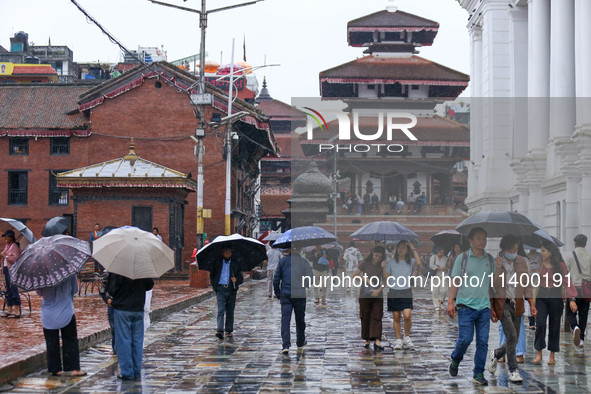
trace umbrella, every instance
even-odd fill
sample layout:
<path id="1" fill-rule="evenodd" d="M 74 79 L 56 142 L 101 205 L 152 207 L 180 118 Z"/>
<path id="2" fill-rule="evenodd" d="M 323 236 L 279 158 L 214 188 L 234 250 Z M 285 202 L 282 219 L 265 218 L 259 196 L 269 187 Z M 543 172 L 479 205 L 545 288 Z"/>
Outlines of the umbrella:
<path id="1" fill-rule="evenodd" d="M 487 237 L 500 237 L 509 234 L 519 237 L 530 235 L 539 228 L 534 224 L 525 216 L 516 212 L 497 210 L 487 211 L 479 212 L 461 222 L 455 229 L 463 235 L 468 235 L 471 229 L 478 227 L 483 228 L 487 233 Z"/>
<path id="2" fill-rule="evenodd" d="M 407 227 L 397 222 L 389 221 L 375 221 L 367 224 L 360 228 L 352 234 L 349 237 L 367 241 L 379 241 L 383 242 L 390 241 L 398 241 L 405 240 L 414 242 L 418 240 L 419 236 Z"/>
<path id="3" fill-rule="evenodd" d="M 334 241 L 322 245 L 320 246 L 324 249 L 336 249 L 340 252 L 344 251 L 344 247 L 339 243 L 340 242 Z M 310 252 L 314 250 L 316 246 L 309 246 L 304 248 L 305 252 Z"/>
<path id="4" fill-rule="evenodd" d="M 118 227 L 112 226 L 107 226 L 99 230 L 98 234 L 97 234 L 99 238 L 107 234 L 113 230 L 117 228 Z"/>
<path id="5" fill-rule="evenodd" d="M 28 291 L 49 287 L 54 287 L 69 277 L 78 273 L 90 257 L 91 253 L 88 242 L 70 236 L 58 234 L 50 237 L 44 237 L 29 246 L 10 268 L 10 274 L 14 284 Z"/>
<path id="6" fill-rule="evenodd" d="M 555 237 L 551 236 L 547 230 L 539 223 L 535 221 L 530 219 L 532 223 L 539 228 L 533 234 L 526 236 L 520 238 L 523 244 L 528 245 L 532 248 L 529 249 L 536 249 L 541 247 L 542 243 L 549 241 L 554 243 L 557 247 L 561 247 L 565 245 L 559 240 Z"/>
<path id="7" fill-rule="evenodd" d="M 461 235 L 458 231 L 454 230 L 444 230 L 431 237 L 431 240 L 434 244 L 443 246 L 443 247 L 448 249 L 452 248 L 456 244 L 460 244 L 462 250 L 467 250 L 470 245 L 467 237 Z"/>
<path id="8" fill-rule="evenodd" d="M 55 235 L 62 234 L 69 228 L 70 224 L 70 219 L 63 216 L 58 216 L 60 217 L 55 217 L 49 220 L 46 224 L 42 232 L 42 237 L 47 237 Z"/>
<path id="9" fill-rule="evenodd" d="M 20 248 L 24 250 L 30 243 L 34 243 L 36 239 L 32 231 L 26 226 L 21 222 L 17 220 L 9 218 L 0 218 L 0 231 L 2 234 L 8 230 L 14 231 L 15 235 L 15 241 L 20 244 Z"/>
<path id="10" fill-rule="evenodd" d="M 263 237 L 263 241 L 275 241 L 283 234 L 279 233 L 271 233 L 264 238 Z"/>
<path id="11" fill-rule="evenodd" d="M 154 234 L 139 229 L 139 228 L 126 226 L 111 231 L 93 242 L 93 257 L 102 264 L 107 271 L 118 274 L 131 279 L 152 278 L 159 277 L 174 267 L 174 251 L 161 241 Z"/>
<path id="12" fill-rule="evenodd" d="M 274 247 L 279 248 L 287 248 L 291 247 L 291 242 L 296 243 L 298 247 L 303 247 L 313 245 L 320 245 L 337 240 L 337 237 L 326 230 L 315 226 L 305 226 L 303 227 L 298 227 L 287 231 L 280 236 L 274 243 Z"/>
<path id="13" fill-rule="evenodd" d="M 216 265 L 220 264 L 222 255 L 221 253 L 223 248 L 229 245 L 233 248 L 233 258 L 237 258 L 241 262 L 243 271 L 249 271 L 267 259 L 266 249 L 263 243 L 255 239 L 242 236 L 238 234 L 233 234 L 229 236 L 218 236 L 213 241 L 206 245 L 198 251 L 196 257 L 198 264 L 200 270 L 210 271 Z"/>

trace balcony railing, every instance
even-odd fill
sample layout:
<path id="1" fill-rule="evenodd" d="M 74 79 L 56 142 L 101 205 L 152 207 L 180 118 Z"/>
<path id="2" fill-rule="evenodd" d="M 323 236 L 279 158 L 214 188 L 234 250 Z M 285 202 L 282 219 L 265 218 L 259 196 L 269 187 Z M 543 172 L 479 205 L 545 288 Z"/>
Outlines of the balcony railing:
<path id="1" fill-rule="evenodd" d="M 27 205 L 27 191 L 9 191 L 9 205 Z"/>

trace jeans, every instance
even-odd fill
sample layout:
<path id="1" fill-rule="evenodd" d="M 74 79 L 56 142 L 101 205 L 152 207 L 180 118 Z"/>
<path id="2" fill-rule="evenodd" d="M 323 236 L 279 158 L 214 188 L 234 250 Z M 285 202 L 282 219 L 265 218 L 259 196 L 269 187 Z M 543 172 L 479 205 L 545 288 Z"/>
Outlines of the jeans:
<path id="1" fill-rule="evenodd" d="M 234 312 L 236 301 L 236 296 L 237 292 L 233 291 L 230 287 L 224 287 L 220 285 L 216 292 L 217 303 L 218 307 L 217 322 L 217 331 L 224 333 L 224 314 L 225 316 L 225 333 L 233 333 L 234 316 Z"/>
<path id="2" fill-rule="evenodd" d="M 303 345 L 305 341 L 305 331 L 306 325 L 305 320 L 306 298 L 292 298 L 281 294 L 280 302 L 281 304 L 281 311 L 282 315 L 281 320 L 281 333 L 283 348 L 289 348 L 291 345 L 291 336 L 290 329 L 292 310 L 295 314 L 295 316 L 297 339 L 297 346 L 299 347 Z"/>
<path id="3" fill-rule="evenodd" d="M 3 267 L 3 272 L 5 277 L 6 293 L 6 302 L 8 307 L 17 306 L 21 306 L 21 301 L 19 293 L 17 286 L 12 284 L 8 267 Z"/>
<path id="4" fill-rule="evenodd" d="M 536 308 L 538 311 L 536 318 L 536 326 L 534 348 L 539 351 L 546 347 L 546 321 L 549 320 L 548 327 L 548 351 L 559 352 L 560 348 L 559 344 L 560 336 L 561 317 L 563 312 L 564 306 L 560 289 L 555 293 L 544 291 L 541 287 L 536 300 Z M 545 294 L 547 297 L 540 297 Z"/>
<path id="5" fill-rule="evenodd" d="M 133 312 L 114 309 L 114 319 L 116 334 L 116 344 L 117 354 L 122 377 L 130 379 L 141 377 L 141 371 L 143 355 L 144 327 L 144 311 Z"/>
<path id="6" fill-rule="evenodd" d="M 64 327 L 60 329 L 51 330 L 43 328 L 46 343 L 48 371 L 54 373 L 62 371 L 62 360 L 60 354 L 60 330 L 63 344 L 63 371 L 73 371 L 80 370 L 80 359 L 75 316 L 73 314 L 71 321 Z"/>
<path id="7" fill-rule="evenodd" d="M 362 204 L 357 204 L 357 215 L 361 215 L 362 211 Z"/>
<path id="8" fill-rule="evenodd" d="M 459 364 L 463 359 L 468 347 L 471 343 L 476 331 L 476 350 L 474 358 L 474 367 L 473 371 L 474 375 L 479 374 L 484 372 L 487 357 L 490 322 L 490 309 L 488 308 L 478 311 L 474 309 L 466 307 L 460 307 L 458 310 L 459 336 L 454 350 L 450 358 Z"/>
<path id="9" fill-rule="evenodd" d="M 567 319 L 572 329 L 573 327 L 579 327 L 580 331 L 580 339 L 583 340 L 585 339 L 585 331 L 587 323 L 590 303 L 585 301 L 583 298 L 576 298 L 577 312 L 573 313 L 569 306 L 567 309 Z M 578 294 L 581 294 L 581 290 L 577 287 Z M 577 314 L 578 316 L 578 322 L 577 319 Z"/>
<path id="10" fill-rule="evenodd" d="M 108 315 L 108 320 L 109 322 L 112 339 L 111 341 L 112 345 L 113 352 L 117 353 L 116 352 L 116 334 L 114 320 L 114 308 L 110 306 L 108 306 L 108 311 L 107 309 Z"/>
<path id="11" fill-rule="evenodd" d="M 526 345 L 527 345 L 526 340 L 525 327 L 524 323 L 525 319 L 525 316 L 521 316 L 521 322 L 518 341 L 516 347 L 516 356 L 524 356 L 527 354 Z M 502 322 L 499 325 L 499 346 L 501 346 L 506 340 L 503 329 Z M 535 316 L 534 321 L 533 325 L 535 325 Z"/>
<path id="12" fill-rule="evenodd" d="M 501 319 L 504 335 L 506 339 L 504 343 L 500 347 L 495 350 L 495 357 L 498 359 L 507 356 L 507 361 L 510 372 L 517 370 L 516 352 L 516 348 L 520 334 L 520 330 L 522 325 L 522 317 L 515 317 L 515 305 L 506 302 L 503 309 L 503 314 Z"/>

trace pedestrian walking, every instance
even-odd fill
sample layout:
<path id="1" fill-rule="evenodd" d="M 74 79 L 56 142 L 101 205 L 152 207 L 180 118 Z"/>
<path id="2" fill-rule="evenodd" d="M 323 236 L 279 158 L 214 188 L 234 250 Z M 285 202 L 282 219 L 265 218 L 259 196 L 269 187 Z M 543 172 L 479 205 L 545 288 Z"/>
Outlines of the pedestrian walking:
<path id="1" fill-rule="evenodd" d="M 536 326 L 534 347 L 537 352 L 537 356 L 533 360 L 533 364 L 541 364 L 542 360 L 542 351 L 546 346 L 546 327 L 548 327 L 548 349 L 550 353 L 548 365 L 555 365 L 555 353 L 559 351 L 560 330 L 561 318 L 564 308 L 562 287 L 566 288 L 566 297 L 568 300 L 568 305 L 572 312 L 577 312 L 577 307 L 576 300 L 577 292 L 573 284 L 568 276 L 568 271 L 560 252 L 553 242 L 547 241 L 542 244 L 541 251 L 542 263 L 539 274 L 540 276 L 540 284 L 534 295 L 535 299 L 535 305 L 538 312 L 536 319 Z"/>
<path id="2" fill-rule="evenodd" d="M 221 249 L 220 263 L 215 265 L 210 272 L 210 281 L 213 289 L 216 294 L 218 310 L 217 317 L 217 329 L 216 338 L 223 339 L 225 331 L 227 337 L 233 337 L 234 313 L 237 293 L 239 285 L 243 283 L 243 275 L 239 258 L 233 256 L 233 247 L 229 244 Z M 224 316 L 225 318 L 225 326 L 224 323 Z"/>
<path id="3" fill-rule="evenodd" d="M 436 250 L 436 254 L 432 255 L 430 259 L 429 266 L 433 273 L 431 277 L 432 298 L 435 311 L 438 312 L 444 308 L 444 302 L 446 298 L 448 290 L 446 281 L 445 279 L 448 268 L 448 259 L 446 255 L 443 246 L 437 246 Z M 437 277 L 437 281 L 433 279 Z"/>
<path id="4" fill-rule="evenodd" d="M 72 371 L 74 377 L 87 375 L 88 374 L 80 369 L 80 357 L 75 314 L 73 300 L 74 296 L 78 291 L 78 284 L 76 275 L 73 275 L 56 286 L 44 288 L 36 290 L 37 294 L 42 297 L 41 310 L 41 321 L 46 343 L 48 371 L 54 376 L 60 376 L 63 371 L 68 372 Z M 60 349 L 60 331 L 61 335 L 63 356 L 63 367 Z"/>
<path id="5" fill-rule="evenodd" d="M 492 316 L 501 321 L 506 340 L 500 347 L 490 352 L 488 369 L 491 376 L 496 373 L 498 359 L 506 356 L 509 369 L 509 380 L 513 382 L 519 382 L 523 380 L 518 370 L 516 349 L 522 326 L 522 317 L 525 310 L 524 305 L 524 300 L 529 303 L 531 312 L 535 316 L 537 311 L 533 301 L 533 294 L 530 281 L 524 282 L 523 277 L 529 280 L 529 271 L 526 260 L 517 254 L 520 241 L 513 235 L 506 235 L 501 239 L 500 246 L 501 251 L 495 261 L 495 272 L 493 283 L 495 295 L 492 299 L 493 311 Z"/>
<path id="6" fill-rule="evenodd" d="M 476 333 L 476 351 L 474 357 L 473 383 L 487 386 L 488 382 L 484 377 L 484 370 L 487 356 L 490 321 L 492 317 L 490 306 L 490 274 L 494 272 L 495 267 L 493 257 L 485 251 L 487 240 L 487 233 L 481 226 L 471 229 L 468 236 L 471 248 L 457 257 L 451 274 L 452 280 L 449 292 L 447 313 L 452 318 L 458 317 L 458 339 L 451 357 L 451 362 L 449 366 L 449 372 L 451 376 L 457 376 L 459 366 Z M 468 283 L 462 283 L 458 287 L 453 281 L 459 276 L 462 281 L 468 278 Z M 474 286 L 469 283 L 475 277 L 482 279 L 478 286 Z"/>
<path id="7" fill-rule="evenodd" d="M 385 262 L 385 251 L 383 247 L 378 246 L 373 248 L 369 255 L 361 263 L 355 271 L 353 277 L 359 276 L 363 278 L 363 286 L 360 291 L 359 298 L 359 306 L 361 325 L 361 337 L 365 340 L 364 347 L 369 349 L 371 341 L 374 341 L 374 350 L 381 350 L 385 349 L 381 345 L 382 328 L 383 308 L 384 304 L 383 297 L 383 271 L 382 262 Z"/>
<path id="8" fill-rule="evenodd" d="M 315 250 L 312 253 L 313 270 L 314 278 L 313 291 L 315 300 L 314 303 L 319 303 L 321 298 L 323 303 L 326 303 L 326 293 L 327 295 L 326 279 L 325 278 L 329 275 L 330 263 L 329 259 L 327 257 L 325 252 L 320 245 L 317 245 Z"/>
<path id="9" fill-rule="evenodd" d="M 107 292 L 107 288 L 109 281 L 110 277 L 110 273 L 105 273 L 107 274 L 102 276 L 101 287 L 99 291 L 99 294 L 103 300 L 107 305 L 107 315 L 110 328 L 111 336 L 111 344 L 112 348 L 111 355 L 116 355 L 116 334 L 114 322 L 114 308 L 108 304 L 108 299 L 113 297 L 110 297 Z"/>
<path id="10" fill-rule="evenodd" d="M 108 305 L 113 308 L 114 325 L 116 334 L 116 352 L 121 372 L 117 377 L 124 380 L 141 379 L 141 373 L 143 358 L 144 330 L 144 310 L 146 302 L 146 292 L 152 289 L 154 285 L 154 280 L 149 278 L 141 279 L 132 279 L 110 272 L 106 291 Z"/>
<path id="11" fill-rule="evenodd" d="M 6 313 L 2 314 L 3 317 L 10 318 L 20 318 L 21 316 L 20 310 L 21 300 L 18 287 L 12 283 L 9 269 L 15 262 L 22 252 L 19 245 L 15 241 L 15 233 L 11 230 L 7 230 L 2 236 L 5 245 L 3 250 L 0 254 L 2 263 L 6 289 L 6 294 L 5 298 L 7 307 Z"/>
<path id="12" fill-rule="evenodd" d="M 413 308 L 413 295 L 411 285 L 411 278 L 413 266 L 420 264 L 420 259 L 418 253 L 411 243 L 403 240 L 398 243 L 394 253 L 394 257 L 386 262 L 382 263 L 384 279 L 389 288 L 387 301 L 388 311 L 393 312 L 393 324 L 396 337 L 394 349 L 399 350 L 406 348 L 413 348 L 414 346 L 410 336 L 412 321 L 411 315 Z M 404 339 L 402 335 L 401 320 L 404 316 Z"/>
<path id="13" fill-rule="evenodd" d="M 577 310 L 573 312 L 571 308 L 567 308 L 567 318 L 573 333 L 573 339 L 574 345 L 582 347 L 585 339 L 585 334 L 587 323 L 590 303 L 585 300 L 582 295 L 582 286 L 583 282 L 591 281 L 591 254 L 585 250 L 587 242 L 587 235 L 579 234 L 574 238 L 575 250 L 567 254 L 565 260 L 565 264 L 571 276 L 571 280 L 577 291 L 577 296 L 575 302 L 577 306 Z"/>
<path id="14" fill-rule="evenodd" d="M 345 261 L 345 268 L 347 277 L 352 279 L 354 272 L 357 268 L 360 262 L 363 260 L 361 252 L 355 246 L 355 241 L 349 241 L 349 247 L 344 252 L 343 257 Z M 351 288 L 349 285 L 345 291 L 350 292 Z M 351 284 L 351 282 L 348 283 Z"/>
<path id="15" fill-rule="evenodd" d="M 305 320 L 306 296 L 305 283 L 309 286 L 312 279 L 313 273 L 308 261 L 303 258 L 297 253 L 289 249 L 285 249 L 286 256 L 279 261 L 274 277 L 273 284 L 275 295 L 280 299 L 281 307 L 281 321 L 282 353 L 287 355 L 291 346 L 291 339 L 290 326 L 292 311 L 295 315 L 296 329 L 296 343 L 298 350 L 303 348 L 307 343 L 305 335 L 305 331 L 306 325 Z"/>
<path id="16" fill-rule="evenodd" d="M 268 298 L 272 298 L 273 294 L 273 288 L 274 274 L 276 270 L 278 262 L 283 258 L 283 254 L 277 249 L 273 247 L 274 241 L 270 241 L 269 244 L 271 247 L 271 249 L 267 251 L 267 260 L 264 261 L 267 271 L 267 284 Z"/>
<path id="17" fill-rule="evenodd" d="M 528 260 L 530 272 L 530 279 L 539 277 L 539 272 L 541 264 L 541 254 L 535 249 L 530 249 L 526 256 Z M 536 317 L 529 315 L 528 320 L 529 330 L 535 330 Z"/>

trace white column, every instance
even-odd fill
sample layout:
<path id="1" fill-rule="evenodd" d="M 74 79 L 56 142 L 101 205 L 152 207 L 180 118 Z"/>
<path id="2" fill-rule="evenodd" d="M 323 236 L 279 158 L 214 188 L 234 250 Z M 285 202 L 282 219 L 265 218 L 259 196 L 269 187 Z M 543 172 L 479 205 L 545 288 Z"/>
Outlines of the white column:
<path id="1" fill-rule="evenodd" d="M 468 196 L 474 195 L 480 192 L 478 177 L 482 159 L 483 145 L 482 131 L 483 133 L 482 112 L 482 32 L 480 26 L 475 26 L 470 30 L 471 40 L 471 87 L 472 93 L 470 127 L 471 163 L 469 168 L 468 191 Z"/>
<path id="2" fill-rule="evenodd" d="M 534 8 L 531 12 L 533 15 L 532 26 L 532 59 L 528 66 L 531 77 L 531 83 L 528 88 L 530 100 L 528 138 L 528 151 L 534 154 L 540 154 L 544 153 L 547 143 L 549 135 L 549 127 L 548 104 L 547 99 L 550 95 L 549 85 L 550 81 L 550 0 L 530 0 L 529 6 Z"/>
<path id="3" fill-rule="evenodd" d="M 561 166 L 561 159 L 556 153 L 555 143 L 559 140 L 569 139 L 574 132 L 576 121 L 576 79 L 575 56 L 575 7 L 574 0 L 551 1 L 552 26 L 551 47 L 551 82 L 550 91 L 551 95 L 550 106 L 550 142 L 548 154 L 548 165 L 546 169 L 546 176 L 551 177 L 559 173 Z"/>
<path id="4" fill-rule="evenodd" d="M 576 54 L 576 68 L 577 74 L 576 78 L 577 90 L 577 122 L 578 128 L 582 128 L 591 134 L 591 72 L 588 71 L 591 64 L 591 1 L 587 0 L 577 0 L 575 30 L 577 47 Z"/>
<path id="5" fill-rule="evenodd" d="M 511 83 L 512 87 L 511 98 L 507 103 L 511 106 L 513 122 L 511 131 L 512 137 L 512 152 L 510 152 L 512 158 L 521 158 L 525 156 L 527 152 L 527 137 L 528 118 L 527 113 L 528 79 L 528 11 L 526 7 L 520 6 L 516 6 L 509 11 L 510 18 L 511 60 L 510 64 L 511 72 Z"/>

